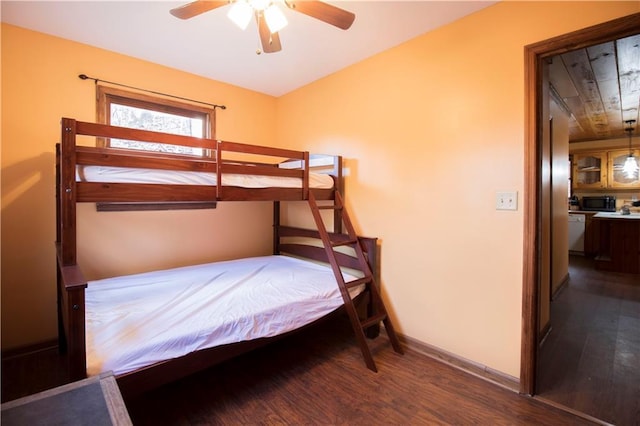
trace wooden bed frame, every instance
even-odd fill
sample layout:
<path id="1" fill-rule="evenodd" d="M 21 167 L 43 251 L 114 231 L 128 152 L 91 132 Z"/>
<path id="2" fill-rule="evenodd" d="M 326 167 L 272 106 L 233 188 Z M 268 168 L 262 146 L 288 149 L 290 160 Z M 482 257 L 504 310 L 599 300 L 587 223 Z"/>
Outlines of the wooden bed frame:
<path id="1" fill-rule="evenodd" d="M 320 239 L 319 231 L 280 226 L 280 201 L 307 200 L 311 190 L 317 200 L 334 200 L 336 191 L 343 192 L 342 157 L 332 157 L 331 171 L 335 184 L 334 189 L 309 189 L 309 173 L 314 161 L 308 152 L 304 152 L 167 134 L 84 122 L 63 118 L 61 122 L 62 139 L 56 147 L 56 197 L 57 231 L 56 238 L 58 321 L 60 350 L 67 355 L 70 381 L 86 378 L 85 315 L 85 290 L 87 283 L 77 263 L 76 224 L 76 202 L 110 203 L 126 202 L 130 203 L 226 201 L 274 201 L 274 254 L 286 254 L 326 262 L 327 254 L 321 246 L 299 242 L 300 238 L 307 239 Z M 201 370 L 282 337 L 281 336 L 221 346 L 196 352 L 125 374 L 117 378 L 124 395 L 131 396 Z M 76 165 L 93 165 L 152 168 L 170 170 L 207 171 L 217 173 L 217 186 L 190 185 L 76 182 Z M 208 158 L 77 145 L 77 137 L 82 135 L 100 138 L 115 138 L 204 148 L 216 154 Z M 302 179 L 302 188 L 244 188 L 221 186 L 221 177 L 223 173 L 294 177 Z M 292 166 L 285 169 L 271 163 L 226 160 L 223 154 L 228 152 L 283 158 Z M 371 272 L 378 273 L 376 238 L 359 238 L 359 242 L 365 253 Z M 370 294 L 366 291 L 358 297 L 357 309 L 366 318 L 373 310 Z M 334 214 L 333 239 L 347 238 L 342 232 L 341 216 Z M 357 259 L 345 254 L 338 254 L 342 265 L 360 270 Z M 379 323 L 366 329 L 367 336 L 373 338 L 379 334 Z M 318 162 L 326 169 L 328 162 Z"/>

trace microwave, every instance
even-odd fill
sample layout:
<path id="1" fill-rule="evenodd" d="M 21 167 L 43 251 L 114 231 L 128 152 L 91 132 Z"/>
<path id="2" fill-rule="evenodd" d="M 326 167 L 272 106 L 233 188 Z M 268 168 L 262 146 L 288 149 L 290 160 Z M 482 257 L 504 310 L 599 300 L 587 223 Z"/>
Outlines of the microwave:
<path id="1" fill-rule="evenodd" d="M 616 212 L 616 197 L 612 196 L 583 196 L 581 202 L 581 210 L 588 211 Z"/>

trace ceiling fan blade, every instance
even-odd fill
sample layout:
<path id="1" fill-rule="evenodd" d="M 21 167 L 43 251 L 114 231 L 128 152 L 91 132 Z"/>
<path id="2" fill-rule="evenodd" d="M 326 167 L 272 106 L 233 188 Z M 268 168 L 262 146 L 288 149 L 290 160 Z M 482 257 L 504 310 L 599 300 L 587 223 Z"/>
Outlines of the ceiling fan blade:
<path id="1" fill-rule="evenodd" d="M 299 12 L 320 20 L 344 30 L 349 29 L 355 19 L 355 14 L 321 1 L 305 0 L 299 1 L 285 1 L 288 7 Z"/>
<path id="2" fill-rule="evenodd" d="M 279 51 L 282 49 L 278 33 L 271 33 L 268 27 L 264 18 L 260 12 L 256 12 L 256 19 L 257 21 L 259 34 L 262 46 L 263 53 L 274 53 Z"/>
<path id="3" fill-rule="evenodd" d="M 197 0 L 192 2 L 170 10 L 170 13 L 174 16 L 181 19 L 188 19 L 194 17 L 203 13 L 225 5 L 230 4 L 228 0 L 215 1 L 205 0 Z"/>

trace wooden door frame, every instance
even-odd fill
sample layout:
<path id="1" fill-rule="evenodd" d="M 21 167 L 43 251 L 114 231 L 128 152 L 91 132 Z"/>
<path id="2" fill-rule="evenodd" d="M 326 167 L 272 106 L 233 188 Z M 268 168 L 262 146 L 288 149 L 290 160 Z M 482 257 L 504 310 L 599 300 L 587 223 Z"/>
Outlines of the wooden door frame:
<path id="1" fill-rule="evenodd" d="M 541 189 L 540 176 L 542 159 L 540 154 L 542 143 L 541 106 L 542 92 L 541 75 L 544 59 L 573 50 L 640 33 L 640 12 L 530 45 L 525 47 L 525 162 L 524 235 L 523 241 L 524 247 L 521 354 L 520 377 L 520 393 L 533 395 L 535 391 L 536 370 L 538 341 L 538 321 L 540 274 L 539 270 L 540 264 L 541 218 L 540 205 Z"/>

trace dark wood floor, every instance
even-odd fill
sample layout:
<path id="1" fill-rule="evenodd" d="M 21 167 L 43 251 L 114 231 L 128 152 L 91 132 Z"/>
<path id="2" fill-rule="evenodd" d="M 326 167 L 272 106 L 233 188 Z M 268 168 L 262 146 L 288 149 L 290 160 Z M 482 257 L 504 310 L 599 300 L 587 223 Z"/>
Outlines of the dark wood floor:
<path id="1" fill-rule="evenodd" d="M 538 392 L 540 396 L 614 424 L 622 426 L 640 425 L 640 274 L 605 273 L 594 269 L 592 260 L 578 256 L 570 256 L 570 281 L 551 304 L 551 331 L 541 347 L 538 382 Z"/>
<path id="2" fill-rule="evenodd" d="M 384 335 L 374 341 L 371 346 L 380 372 L 374 373 L 366 369 L 346 318 L 338 317 L 305 332 L 203 372 L 125 402 L 135 425 L 254 424 L 419 424 L 564 425 L 591 424 L 585 420 L 544 404 L 538 400 L 523 396 L 489 383 L 419 354 L 410 351 L 403 356 L 394 353 Z M 56 381 L 56 375 L 51 371 L 61 367 L 54 351 L 29 357 L 4 361 L 2 371 L 3 401 L 24 394 L 24 388 L 34 392 L 43 386 L 33 383 L 43 380 L 49 385 Z"/>

